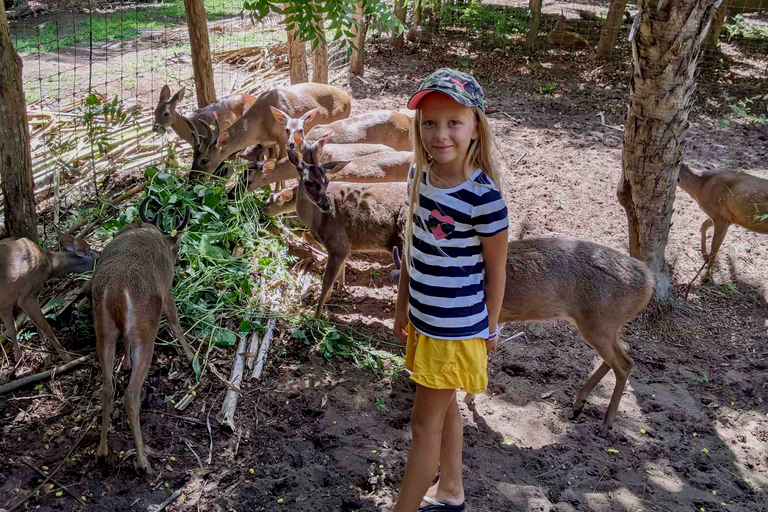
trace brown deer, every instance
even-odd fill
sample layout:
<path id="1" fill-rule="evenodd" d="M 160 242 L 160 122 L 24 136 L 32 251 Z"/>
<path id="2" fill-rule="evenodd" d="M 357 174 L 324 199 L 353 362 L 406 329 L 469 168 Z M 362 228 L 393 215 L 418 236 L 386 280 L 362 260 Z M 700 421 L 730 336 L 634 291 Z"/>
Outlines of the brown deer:
<path id="1" fill-rule="evenodd" d="M 599 433 L 605 437 L 612 428 L 622 395 L 633 364 L 627 353 L 627 344 L 620 339 L 620 331 L 623 325 L 635 318 L 646 306 L 653 295 L 654 285 L 652 274 L 640 261 L 604 246 L 586 241 L 552 238 L 511 241 L 508 246 L 507 278 L 499 322 L 516 322 L 545 321 L 565 319 L 576 325 L 586 343 L 598 353 L 604 362 L 577 393 L 573 406 L 573 420 L 580 415 L 590 393 L 610 370 L 614 371 L 616 382 L 612 396 Z M 391 278 L 401 286 L 407 285 L 408 276 L 394 270 Z M 392 253 L 395 264 L 399 267 L 399 255 Z"/>
<path id="2" fill-rule="evenodd" d="M 192 363 L 194 357 L 181 329 L 172 292 L 175 264 L 178 257 L 179 239 L 190 217 L 189 206 L 184 217 L 168 236 L 157 227 L 157 218 L 147 219 L 146 209 L 151 198 L 147 197 L 141 204 L 139 210 L 140 219 L 123 228 L 105 248 L 93 276 L 91 289 L 94 325 L 97 341 L 97 351 L 105 378 L 102 393 L 102 425 L 100 442 L 97 452 L 97 459 L 107 458 L 109 454 L 107 435 L 114 396 L 113 371 L 117 337 L 121 335 L 125 349 L 125 367 L 132 370 L 124 402 L 136 449 L 135 468 L 152 473 L 142 438 L 139 416 L 140 410 L 140 391 L 149 370 L 161 317 L 164 314 L 188 361 Z"/>
<path id="3" fill-rule="evenodd" d="M 100 252 L 93 249 L 84 241 L 60 232 L 58 236 L 63 252 L 49 251 L 41 248 L 38 244 L 26 238 L 7 238 L 0 241 L 0 319 L 5 324 L 8 336 L 12 341 L 15 361 L 19 361 L 23 355 L 18 343 L 13 313 L 14 306 L 20 307 L 38 329 L 41 335 L 49 340 L 63 360 L 70 361 L 70 357 L 58 341 L 39 306 L 39 294 L 48 279 L 73 272 L 82 273 L 93 269 L 94 261 L 99 258 Z"/>
<path id="4" fill-rule="evenodd" d="M 284 126 L 275 119 L 271 109 L 275 108 L 291 117 L 299 117 L 314 109 L 316 113 L 306 123 L 305 129 L 310 129 L 316 124 L 328 123 L 348 117 L 351 109 L 351 98 L 345 91 L 333 86 L 316 83 L 294 84 L 282 89 L 273 89 L 262 93 L 246 114 L 226 130 L 222 130 L 214 120 L 213 129 L 206 123 L 202 123 L 203 133 L 194 135 L 199 148 L 199 154 L 193 162 L 192 170 L 211 173 L 228 157 L 250 146 L 260 145 L 274 151 L 278 158 L 285 158 L 288 139 Z"/>
<path id="5" fill-rule="evenodd" d="M 700 229 L 701 237 L 701 255 L 707 262 L 707 271 L 703 279 L 709 278 L 718 251 L 731 224 L 735 224 L 758 233 L 768 233 L 768 181 L 746 173 L 705 171 L 694 170 L 682 163 L 679 172 L 678 185 L 690 195 L 709 218 L 703 222 Z M 714 229 L 711 252 L 707 253 L 706 240 L 707 232 L 713 225 Z"/>
<path id="6" fill-rule="evenodd" d="M 378 110 L 353 116 L 346 119 L 328 124 L 318 125 L 307 132 L 306 141 L 317 141 L 331 133 L 330 139 L 326 142 L 337 144 L 364 143 L 369 144 L 384 144 L 398 151 L 411 151 L 410 130 L 413 118 L 400 110 Z"/>
<path id="7" fill-rule="evenodd" d="M 198 121 L 210 124 L 216 121 L 220 129 L 225 130 L 246 113 L 257 99 L 253 96 L 245 94 L 235 94 L 224 97 L 215 102 L 195 111 L 186 117 L 178 113 L 176 109 L 177 103 L 185 97 L 185 87 L 172 96 L 168 85 L 164 85 L 160 93 L 159 101 L 154 113 L 153 131 L 162 134 L 170 127 L 181 138 L 191 145 L 195 146 L 196 140 L 186 119 L 193 123 Z"/>
<path id="8" fill-rule="evenodd" d="M 553 30 L 548 34 L 547 41 L 554 46 L 558 46 L 567 47 L 575 49 L 586 48 L 590 46 L 589 42 L 584 37 L 577 33 L 567 30 L 569 26 L 562 12 L 558 17 L 556 24 Z"/>
<path id="9" fill-rule="evenodd" d="M 333 283 L 338 279 L 343 288 L 344 282 L 343 273 L 346 260 L 350 252 L 390 251 L 394 247 L 402 248 L 404 228 L 409 209 L 405 206 L 406 183 L 354 184 L 334 182 L 329 184 L 323 166 L 308 163 L 301 159 L 293 152 L 289 152 L 288 157 L 299 172 L 299 185 L 292 195 L 295 199 L 296 211 L 300 219 L 309 229 L 312 236 L 323 245 L 328 254 L 321 292 L 315 315 L 319 317 L 332 290 Z M 319 146 L 315 151 L 322 151 L 325 139 L 313 143 Z M 313 152 L 303 145 L 301 155 L 309 155 Z M 286 193 L 282 199 L 292 200 Z"/>

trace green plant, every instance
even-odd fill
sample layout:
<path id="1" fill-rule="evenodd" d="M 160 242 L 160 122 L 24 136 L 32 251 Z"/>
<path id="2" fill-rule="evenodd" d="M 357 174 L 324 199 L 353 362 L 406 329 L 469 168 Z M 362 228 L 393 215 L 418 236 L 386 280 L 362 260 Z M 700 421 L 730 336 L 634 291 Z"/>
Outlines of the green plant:
<path id="1" fill-rule="evenodd" d="M 707 376 L 706 372 L 702 372 L 699 381 L 700 384 L 703 385 L 707 384 L 709 381 L 708 374 Z"/>
<path id="2" fill-rule="evenodd" d="M 556 89 L 557 85 L 558 84 L 554 83 L 550 82 L 551 83 L 540 83 L 538 86 L 539 93 L 543 95 L 549 95 L 553 94 Z"/>
<path id="3" fill-rule="evenodd" d="M 382 398 L 378 397 L 377 396 L 374 400 L 376 407 L 379 412 L 384 412 L 387 410 L 387 406 L 384 402 Z"/>
<path id="4" fill-rule="evenodd" d="M 480 4 L 477 0 L 472 0 L 467 6 L 453 6 L 443 2 L 441 21 L 442 25 L 464 25 L 472 32 L 479 35 L 489 32 L 494 40 L 505 43 L 507 34 L 527 34 L 528 30 L 527 23 L 528 11 L 520 9 L 510 9 L 497 6 Z"/>
<path id="5" fill-rule="evenodd" d="M 734 283 L 728 282 L 727 281 L 724 285 L 726 289 L 727 292 L 732 295 L 739 295 L 740 293 L 737 287 Z"/>
<path id="6" fill-rule="evenodd" d="M 757 95 L 753 97 L 743 99 L 729 106 L 732 112 L 731 116 L 737 119 L 743 120 L 750 124 L 759 125 L 768 125 L 768 116 L 764 113 L 757 114 L 752 112 L 757 106 L 758 110 L 761 104 L 758 100 L 764 100 L 768 101 L 768 96 Z"/>
<path id="7" fill-rule="evenodd" d="M 768 40 L 768 27 L 760 25 L 746 23 L 744 17 L 740 14 L 736 14 L 732 19 L 732 23 L 723 24 L 723 32 L 729 42 L 734 38 L 747 39 Z"/>

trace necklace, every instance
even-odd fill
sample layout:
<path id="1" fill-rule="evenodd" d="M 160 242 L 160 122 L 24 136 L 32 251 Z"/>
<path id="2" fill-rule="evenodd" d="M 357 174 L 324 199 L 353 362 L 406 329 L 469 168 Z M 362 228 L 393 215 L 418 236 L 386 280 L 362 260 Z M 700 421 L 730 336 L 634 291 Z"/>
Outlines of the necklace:
<path id="1" fill-rule="evenodd" d="M 432 178 L 437 180 L 446 186 L 446 188 L 453 188 L 459 185 L 454 185 L 450 183 L 449 183 L 438 175 L 430 168 L 430 171 L 429 176 Z"/>

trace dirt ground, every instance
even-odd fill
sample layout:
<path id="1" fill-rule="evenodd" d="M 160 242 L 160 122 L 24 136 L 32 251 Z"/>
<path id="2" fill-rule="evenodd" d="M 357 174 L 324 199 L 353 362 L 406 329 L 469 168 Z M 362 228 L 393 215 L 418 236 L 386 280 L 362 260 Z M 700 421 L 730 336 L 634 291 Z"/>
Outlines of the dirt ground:
<path id="1" fill-rule="evenodd" d="M 758 511 L 768 509 L 768 312 L 766 281 L 768 247 L 763 236 L 732 227 L 719 256 L 713 284 L 693 283 L 689 299 L 660 320 L 647 314 L 627 327 L 624 336 L 635 364 L 612 434 L 606 440 L 595 435 L 614 385 L 611 374 L 596 388 L 578 421 L 569 420 L 571 400 L 600 361 L 569 324 L 507 324 L 499 351 L 490 358 L 490 389 L 470 406 L 459 404 L 465 423 L 465 484 L 469 511 L 607 511 Z M 26 388 L 0 400 L 0 507 L 11 508 L 44 478 L 25 463 L 52 471 L 63 462 L 54 479 L 88 503 L 44 491 L 24 503 L 22 510 L 152 510 L 178 489 L 183 493 L 166 510 L 270 510 L 313 511 L 387 510 L 395 499 L 410 443 L 409 419 L 414 387 L 404 373 L 389 378 L 343 360 L 328 361 L 290 335 L 290 327 L 280 324 L 262 382 L 247 382 L 236 416 L 239 433 L 229 433 L 215 419 L 225 388 L 215 377 L 204 385 L 187 411 L 177 412 L 169 402 L 189 386 L 183 360 L 168 347 L 157 346 L 142 404 L 142 427 L 156 473 L 152 478 L 133 473 L 132 439 L 122 406 L 116 406 L 110 439 L 116 452 L 127 452 L 113 470 L 101 470 L 92 459 L 98 443 L 100 368 L 89 365 L 35 389 Z M 490 117 L 502 154 L 511 238 L 564 236 L 590 240 L 627 252 L 626 218 L 614 195 L 621 166 L 621 131 L 600 124 L 599 111 L 613 127 L 623 124 L 630 65 L 592 62 L 585 53 L 547 51 L 539 66 L 528 66 L 520 54 L 506 56 L 461 42 L 396 52 L 385 46 L 370 45 L 365 76 L 336 83 L 354 94 L 354 112 L 402 106 L 428 72 L 443 65 L 456 67 L 466 57 L 486 91 L 488 107 L 504 111 Z M 735 63 L 719 83 L 702 74 L 688 136 L 686 160 L 694 167 L 749 171 L 768 178 L 768 131 L 765 126 L 722 122 L 732 102 L 765 91 L 766 75 Z M 390 262 L 384 257 L 353 257 L 347 271 L 347 291 L 330 297 L 331 317 L 389 341 L 381 348 L 398 353 L 391 331 L 395 290 L 388 281 Z M 675 293 L 681 296 L 701 264 L 698 229 L 705 216 L 687 194 L 679 190 L 667 252 Z M 71 339 L 73 317 L 52 322 L 65 345 L 84 353 L 93 349 L 93 339 Z M 220 352 L 215 364 L 228 373 L 232 352 Z M 309 312 L 320 289 L 316 282 L 305 302 Z M 120 373 L 116 397 L 121 397 L 128 380 Z M 553 94 L 541 95 L 540 86 L 555 83 Z M 33 357 L 32 372 L 45 365 L 41 357 Z M 738 54 L 738 48 L 725 47 L 725 56 Z"/>

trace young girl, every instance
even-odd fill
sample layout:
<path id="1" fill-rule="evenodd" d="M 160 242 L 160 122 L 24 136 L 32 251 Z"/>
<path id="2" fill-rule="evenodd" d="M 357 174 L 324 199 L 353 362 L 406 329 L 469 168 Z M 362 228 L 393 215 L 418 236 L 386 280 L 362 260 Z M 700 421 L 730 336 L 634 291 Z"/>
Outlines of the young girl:
<path id="1" fill-rule="evenodd" d="M 472 76 L 452 69 L 440 69 L 428 77 L 407 105 L 416 111 L 412 133 L 415 161 L 408 178 L 410 215 L 406 239 L 406 255 L 400 278 L 394 330 L 403 341 L 407 340 L 406 364 L 417 387 L 412 417 L 412 444 L 395 512 L 436 511 L 463 512 L 465 498 L 462 480 L 463 429 L 456 396 L 456 388 L 474 394 L 484 392 L 487 386 L 487 356 L 496 349 L 497 324 L 505 286 L 508 224 L 506 207 L 501 196 L 499 174 L 491 158 L 492 136 L 485 113 L 482 88 Z M 438 467 L 440 471 L 439 481 L 430 487 Z"/>

